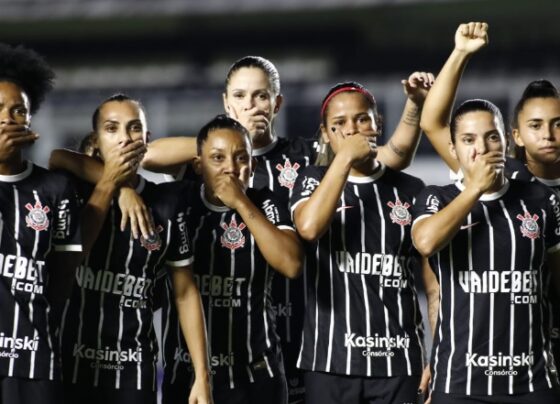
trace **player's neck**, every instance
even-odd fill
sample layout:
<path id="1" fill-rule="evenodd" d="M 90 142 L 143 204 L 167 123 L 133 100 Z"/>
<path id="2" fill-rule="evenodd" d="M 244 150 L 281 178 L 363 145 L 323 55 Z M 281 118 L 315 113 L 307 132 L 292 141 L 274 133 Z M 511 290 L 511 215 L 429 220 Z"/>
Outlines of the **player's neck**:
<path id="1" fill-rule="evenodd" d="M 22 158 L 21 154 L 19 154 L 5 161 L 0 162 L 0 175 L 15 175 L 20 173 L 25 170 L 26 166 Z"/>
<path id="2" fill-rule="evenodd" d="M 274 137 L 273 130 L 269 129 L 262 134 L 256 135 L 252 138 L 253 148 L 254 149 L 258 149 L 263 148 L 269 145 L 273 142 Z"/>
<path id="3" fill-rule="evenodd" d="M 534 159 L 528 158 L 527 161 L 527 167 L 530 172 L 535 176 L 539 178 L 548 179 L 555 179 L 560 178 L 560 162 L 548 164 L 535 161 Z"/>

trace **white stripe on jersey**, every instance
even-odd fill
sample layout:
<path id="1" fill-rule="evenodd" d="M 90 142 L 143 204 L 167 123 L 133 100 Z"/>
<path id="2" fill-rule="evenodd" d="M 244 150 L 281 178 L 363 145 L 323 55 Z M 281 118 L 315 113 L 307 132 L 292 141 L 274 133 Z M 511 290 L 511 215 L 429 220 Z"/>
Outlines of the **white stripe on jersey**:
<path id="1" fill-rule="evenodd" d="M 327 359 L 325 371 L 330 372 L 332 357 L 333 334 L 334 332 L 334 296 L 333 277 L 333 273 L 332 260 L 329 260 L 329 271 L 330 277 L 329 281 L 330 293 L 330 310 L 329 333 L 329 340 L 327 350 Z M 332 244 L 332 232 L 329 227 L 329 240 L 328 242 L 330 247 Z"/>
<path id="2" fill-rule="evenodd" d="M 16 253 L 18 260 L 21 254 L 21 250 L 19 240 L 19 223 L 20 219 L 19 204 L 19 194 L 16 186 L 13 184 L 14 198 L 15 223 L 14 226 L 14 238 L 16 245 Z M 19 317 L 19 305 L 17 302 L 14 306 L 14 318 L 13 331 L 12 338 L 16 338 L 18 329 Z M 13 376 L 14 359 L 13 355 L 10 359 L 9 366 L 8 375 L 9 377 Z M 16 277 L 14 276 L 11 283 L 11 288 L 12 294 L 14 290 Z"/>
<path id="3" fill-rule="evenodd" d="M 529 341 L 528 342 L 528 352 L 533 352 L 533 342 L 532 338 L 533 334 L 533 311 L 530 303 L 527 307 L 529 318 L 528 337 Z M 528 375 L 529 391 L 532 392 L 534 391 L 533 374 L 531 366 L 528 366 Z M 534 239 L 531 239 L 531 249 L 529 265 L 529 270 L 533 270 L 533 264 L 535 243 Z M 524 212 L 528 212 L 526 206 L 523 200 L 521 200 L 521 205 Z"/>
<path id="4" fill-rule="evenodd" d="M 454 271 L 453 248 L 453 244 L 452 240 L 449 244 L 449 253 L 450 261 L 449 259 L 450 277 L 450 296 L 451 300 L 450 309 L 450 335 L 451 349 L 448 360 L 446 380 L 445 393 L 449 394 L 450 389 L 451 377 L 451 372 L 452 362 L 455 350 L 455 328 L 454 330 L 455 308 Z"/>
<path id="5" fill-rule="evenodd" d="M 512 222 L 508 212 L 502 199 L 499 202 L 502 209 L 505 217 L 507 221 L 510 232 L 511 247 L 510 268 L 510 274 L 515 270 L 515 265 L 516 241 Z M 514 352 L 515 323 L 515 315 L 514 292 L 511 292 L 510 295 L 511 299 L 510 308 L 510 342 L 509 353 L 513 358 Z M 509 386 L 508 388 L 509 394 L 513 394 L 513 381 L 514 375 L 508 376 Z"/>
<path id="6" fill-rule="evenodd" d="M 350 317 L 350 296 L 348 282 L 348 276 L 346 271 L 344 271 L 345 297 L 345 305 L 346 327 L 346 331 L 349 336 L 351 334 Z M 341 214 L 341 234 L 342 250 L 347 252 L 345 235 L 346 227 L 346 211 L 342 209 Z M 347 349 L 346 370 L 346 374 L 349 375 L 351 367 L 351 347 L 348 343 Z M 344 197 L 344 193 L 342 193 L 340 199 L 341 206 L 346 206 L 346 202 Z M 345 262 L 340 262 L 338 265 L 345 266 Z"/>
<path id="7" fill-rule="evenodd" d="M 212 355 L 212 341 L 213 335 L 212 331 L 213 309 L 212 311 L 213 303 L 213 297 L 211 292 L 208 297 L 208 323 L 207 327 L 208 349 L 208 355 L 211 359 Z M 212 242 L 210 247 L 210 251 L 209 274 L 211 278 L 214 272 L 215 252 L 215 246 L 217 238 L 217 233 L 214 228 L 212 231 Z M 226 213 L 223 213 L 220 219 L 220 223 L 224 222 L 224 220 Z M 193 240 L 193 245 L 197 244 Z"/>
<path id="8" fill-rule="evenodd" d="M 79 322 L 77 340 L 77 346 L 81 345 L 82 338 L 83 322 L 83 315 L 85 303 L 85 289 L 80 287 L 80 303 L 79 318 Z M 75 384 L 77 383 L 78 371 L 79 360 L 79 356 L 75 355 L 74 358 L 74 367 L 72 379 L 72 383 Z M 88 261 L 87 257 L 84 263 L 84 267 L 88 265 L 89 259 Z M 61 336 L 60 340 L 62 341 L 62 331 L 66 329 L 62 328 L 61 331 Z M 71 300 L 70 299 L 67 300 L 67 306 Z"/>
<path id="9" fill-rule="evenodd" d="M 268 188 L 273 191 L 274 189 L 274 179 L 271 168 L 270 164 L 270 160 L 266 160 L 266 167 L 269 177 L 269 183 Z"/>
<path id="10" fill-rule="evenodd" d="M 473 341 L 474 319 L 474 293 L 470 293 L 469 300 L 469 328 L 468 345 L 467 352 L 472 354 Z M 468 240 L 468 271 L 473 271 L 473 262 L 472 239 L 472 215 L 470 212 L 467 217 L 467 225 L 469 225 L 467 230 Z M 467 373 L 466 394 L 469 395 L 471 394 L 472 377 L 472 367 L 467 365 Z"/>
<path id="11" fill-rule="evenodd" d="M 122 307 L 119 307 L 119 324 L 117 342 L 116 346 L 119 353 L 121 351 L 121 347 L 123 332 L 123 321 L 124 313 Z M 127 256 L 125 263 L 125 271 L 126 275 L 130 275 L 130 262 L 132 257 L 134 240 L 131 235 L 129 239 L 129 248 Z M 115 378 L 115 388 L 118 389 L 120 388 L 120 382 L 121 370 L 117 368 Z"/>
<path id="12" fill-rule="evenodd" d="M 543 354 L 545 361 L 545 363 L 549 363 L 548 353 L 552 351 L 551 340 L 552 339 L 548 338 L 548 344 L 546 341 L 544 327 L 544 320 L 543 305 L 541 302 L 540 306 L 541 328 L 540 326 L 543 350 Z M 542 289 L 544 285 L 551 285 L 551 274 L 549 270 L 546 282 L 543 283 L 542 274 L 545 261 L 546 260 L 542 259 L 539 269 L 539 285 L 540 291 L 539 295 L 544 296 L 545 294 Z M 549 314 L 549 324 L 553 324 L 553 311 L 551 307 L 550 302 L 546 298 L 546 304 Z M 548 368 L 545 372 L 545 377 L 547 381 L 549 388 L 553 388 L 552 382 L 550 378 Z M 545 209 L 541 209 L 543 223 L 547 224 L 547 217 Z M 543 229 L 543 233 L 546 231 Z"/>
<path id="13" fill-rule="evenodd" d="M 35 299 L 35 287 L 37 283 L 39 276 L 36 276 L 33 282 L 33 291 L 30 295 L 29 308 L 29 319 L 32 324 L 33 322 L 33 318 L 34 312 L 33 307 L 33 303 Z M 35 361 L 36 351 L 32 349 L 31 353 L 30 364 L 29 378 L 32 379 L 34 378 L 35 365 Z M 32 253 L 32 257 L 35 261 L 37 253 L 39 240 L 39 231 L 35 229 L 34 236 L 34 241 Z M 37 328 L 33 327 L 34 329 L 33 338 L 36 339 L 38 338 L 38 332 Z M 33 190 L 34 197 L 35 201 L 40 203 L 36 190 Z M 48 333 L 49 345 L 50 349 L 52 354 L 52 345 L 50 342 L 50 336 Z M 48 322 L 47 325 L 48 328 Z"/>
<path id="14" fill-rule="evenodd" d="M 253 363 L 253 355 L 251 347 L 251 343 L 250 339 L 251 333 L 251 310 L 252 284 L 254 277 L 255 264 L 254 263 L 254 239 L 251 235 L 250 239 L 251 257 L 251 271 L 248 284 L 247 291 L 247 341 L 246 341 L 248 356 L 248 363 Z M 252 373 L 248 367 L 250 378 L 252 378 Z"/>
<path id="15" fill-rule="evenodd" d="M 319 296 L 318 292 L 319 276 L 320 271 L 319 270 L 319 262 L 320 248 L 319 250 L 320 240 L 317 244 L 316 253 L 316 268 L 315 291 L 315 322 L 314 349 L 313 362 L 312 366 L 312 370 L 315 371 L 316 367 L 316 362 L 318 339 L 319 321 L 318 300 L 317 296 Z M 301 360 L 301 354 L 300 357 Z M 303 343 L 302 346 L 303 348 Z"/>
<path id="16" fill-rule="evenodd" d="M 369 296 L 367 292 L 367 288 L 365 275 L 361 274 L 361 279 L 362 289 L 364 297 L 365 314 L 366 328 L 366 335 L 371 335 L 371 324 L 369 302 Z M 360 235 L 361 245 L 362 251 L 366 251 L 365 236 L 365 217 L 363 201 L 359 194 L 357 185 L 354 185 L 354 193 L 359 201 L 361 222 L 360 220 Z M 366 364 L 367 368 L 366 373 L 369 378 L 371 375 L 371 356 L 367 354 L 366 360 Z M 347 373 L 350 374 L 350 369 L 349 364 L 347 368 Z"/>
<path id="17" fill-rule="evenodd" d="M 233 309 L 230 304 L 228 316 L 228 352 L 233 352 L 232 338 L 233 316 Z M 230 275 L 231 279 L 235 279 L 235 250 L 231 248 L 230 253 Z M 230 386 L 231 390 L 235 388 L 235 385 L 233 377 L 233 368 L 230 360 L 229 368 Z"/>
<path id="18" fill-rule="evenodd" d="M 384 257 L 386 251 L 385 250 L 386 246 L 385 245 L 386 229 L 381 200 L 378 189 L 377 184 L 373 183 L 373 187 L 376 198 L 381 227 L 381 235 L 380 239 L 381 243 L 381 253 Z M 382 301 L 385 320 L 386 336 L 389 341 L 391 337 L 389 326 L 389 315 L 387 307 L 383 300 L 384 294 L 383 284 L 380 275 L 379 290 L 379 295 L 381 303 Z M 386 356 L 387 366 L 387 376 L 392 378 L 392 361 L 389 355 Z"/>
<path id="19" fill-rule="evenodd" d="M 487 207 L 483 203 L 482 206 L 489 233 L 489 267 L 490 271 L 494 271 L 495 266 L 494 239 L 494 230 L 489 214 Z M 489 319 L 489 356 L 494 355 L 494 303 L 495 298 L 493 292 L 490 296 Z M 492 396 L 493 388 L 493 377 L 491 374 L 488 378 L 487 394 Z"/>
<path id="20" fill-rule="evenodd" d="M 441 270 L 441 253 L 439 252 L 436 254 L 438 263 L 437 266 L 438 271 L 439 287 L 439 294 L 438 317 L 438 321 L 439 325 L 438 330 L 438 335 L 440 344 L 442 340 L 442 321 L 443 317 L 442 312 L 442 298 L 444 285 L 443 278 Z M 432 381 L 432 386 L 436 386 L 436 383 L 438 375 L 437 371 L 438 367 L 439 357 L 439 344 L 437 344 L 435 352 L 433 356 L 434 358 L 433 372 Z"/>

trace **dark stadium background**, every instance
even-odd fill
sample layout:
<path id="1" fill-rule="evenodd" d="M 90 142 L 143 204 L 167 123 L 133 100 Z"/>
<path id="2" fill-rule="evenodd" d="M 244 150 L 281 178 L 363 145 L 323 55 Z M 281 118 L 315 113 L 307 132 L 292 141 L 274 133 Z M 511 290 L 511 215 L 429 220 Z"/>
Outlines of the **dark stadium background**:
<path id="1" fill-rule="evenodd" d="M 477 0 L 469 1 L 447 0 L 164 0 L 0 0 L 0 41 L 32 47 L 45 55 L 58 74 L 56 88 L 32 122 L 34 129 L 42 135 L 39 141 L 29 152 L 31 158 L 45 166 L 51 148 L 76 146 L 80 138 L 89 132 L 91 113 L 101 100 L 117 91 L 123 91 L 141 99 L 145 105 L 153 138 L 169 135 L 194 135 L 200 126 L 222 110 L 221 94 L 227 67 L 238 58 L 250 54 L 261 55 L 272 60 L 279 69 L 285 102 L 276 124 L 278 135 L 313 137 L 317 131 L 320 100 L 333 83 L 350 79 L 360 81 L 374 93 L 384 117 L 385 133 L 391 133 L 399 118 L 405 100 L 399 81 L 417 69 L 437 73 L 452 48 L 454 32 L 460 22 L 483 21 L 489 22 L 490 44 L 469 63 L 459 94 L 459 100 L 475 97 L 487 98 L 499 105 L 507 118 L 526 84 L 533 79 L 546 78 L 560 86 L 560 30 L 558 26 L 560 3 L 556 0 Z M 424 139 L 414 163 L 407 171 L 422 178 L 427 183 L 448 183 L 448 171 Z"/>

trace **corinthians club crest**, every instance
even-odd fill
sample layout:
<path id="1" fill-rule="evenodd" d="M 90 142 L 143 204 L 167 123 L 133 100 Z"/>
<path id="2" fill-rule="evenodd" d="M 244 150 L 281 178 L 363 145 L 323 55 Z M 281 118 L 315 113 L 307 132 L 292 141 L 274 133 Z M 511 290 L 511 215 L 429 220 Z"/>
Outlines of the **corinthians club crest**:
<path id="1" fill-rule="evenodd" d="M 163 231 L 163 227 L 159 224 L 155 229 L 155 230 L 154 234 L 148 237 L 147 239 L 142 236 L 140 238 L 140 242 L 141 244 L 146 250 L 151 251 L 155 251 L 160 249 L 162 244 L 162 242 L 161 238 L 159 234 Z"/>
<path id="2" fill-rule="evenodd" d="M 531 215 L 527 210 L 523 215 L 519 214 L 515 217 L 522 222 L 520 228 L 523 236 L 534 240 L 538 238 L 540 229 L 537 221 L 539 218 L 539 216 L 535 214 Z"/>
<path id="3" fill-rule="evenodd" d="M 411 215 L 408 209 L 410 206 L 410 204 L 406 202 L 404 204 L 397 198 L 395 202 L 390 201 L 386 204 L 392 209 L 390 213 L 390 217 L 393 223 L 396 223 L 402 226 L 410 225 L 411 221 Z"/>
<path id="4" fill-rule="evenodd" d="M 285 159 L 284 167 L 281 163 L 276 165 L 276 169 L 280 171 L 280 173 L 278 176 L 279 183 L 286 188 L 293 189 L 298 173 L 297 171 L 301 166 L 296 162 L 293 166 L 289 160 L 290 159 Z"/>
<path id="5" fill-rule="evenodd" d="M 37 200 L 34 206 L 28 202 L 25 207 L 29 212 L 25 218 L 28 227 L 30 227 L 37 231 L 42 231 L 47 229 L 49 225 L 49 220 L 47 215 L 50 211 L 50 208 L 47 206 L 42 206 L 41 202 L 37 198 Z"/>
<path id="6" fill-rule="evenodd" d="M 224 232 L 220 239 L 222 246 L 231 250 L 243 247 L 245 243 L 245 237 L 241 231 L 247 227 L 243 222 L 238 225 L 234 214 L 231 218 L 229 225 L 224 222 L 221 223 L 221 226 L 224 230 Z"/>

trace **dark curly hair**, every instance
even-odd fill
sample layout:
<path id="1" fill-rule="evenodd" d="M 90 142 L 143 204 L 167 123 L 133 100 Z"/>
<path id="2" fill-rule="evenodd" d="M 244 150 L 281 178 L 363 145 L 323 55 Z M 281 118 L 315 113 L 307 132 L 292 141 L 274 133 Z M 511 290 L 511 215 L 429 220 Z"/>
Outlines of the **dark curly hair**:
<path id="1" fill-rule="evenodd" d="M 20 45 L 14 47 L 0 42 L 0 81 L 6 81 L 11 82 L 21 87 L 29 99 L 30 103 L 30 110 L 31 114 L 35 113 L 39 108 L 47 93 L 53 88 L 55 75 L 53 71 L 42 56 L 33 50 L 24 47 Z"/>

